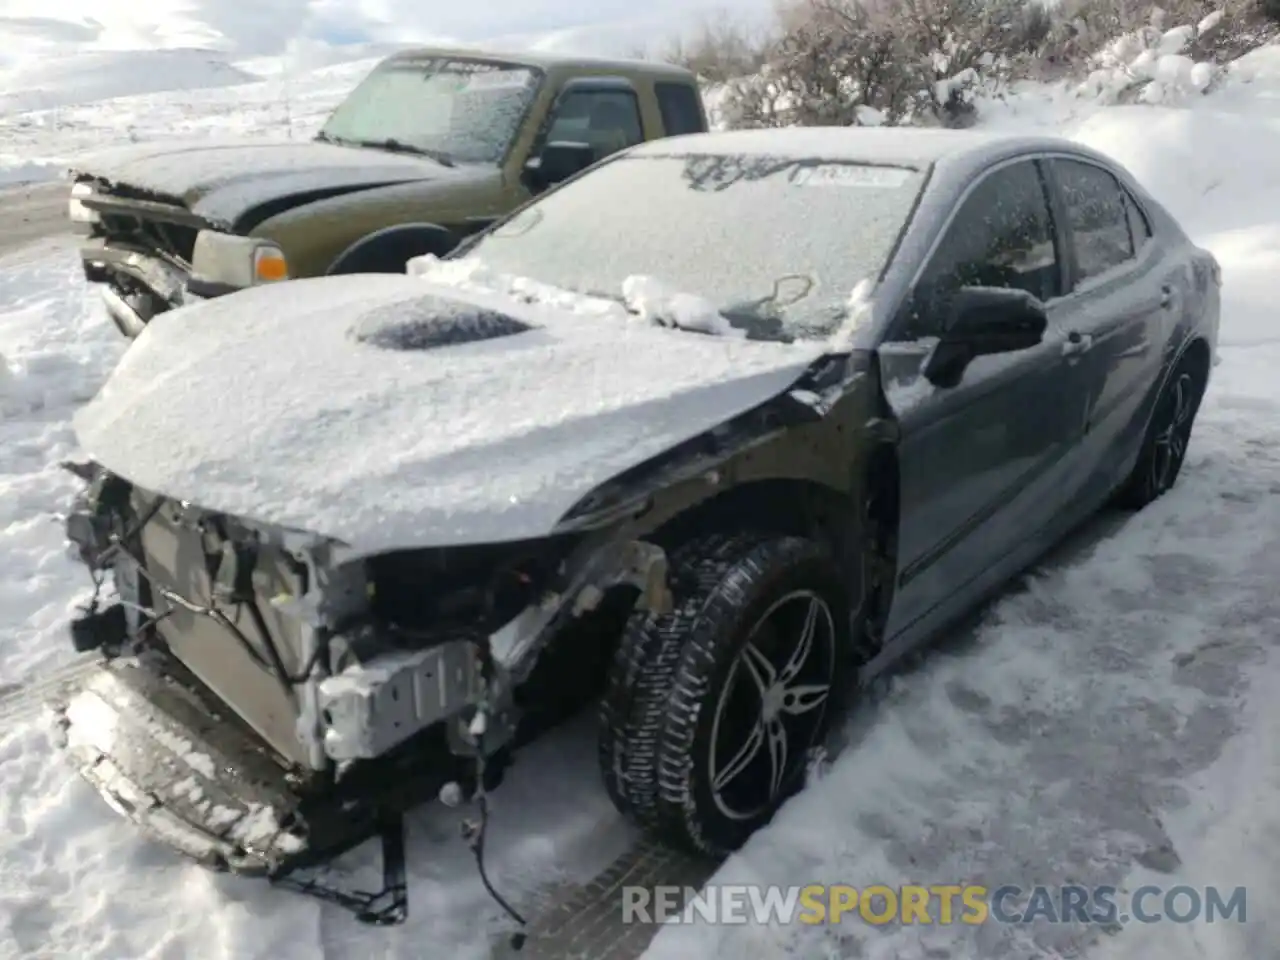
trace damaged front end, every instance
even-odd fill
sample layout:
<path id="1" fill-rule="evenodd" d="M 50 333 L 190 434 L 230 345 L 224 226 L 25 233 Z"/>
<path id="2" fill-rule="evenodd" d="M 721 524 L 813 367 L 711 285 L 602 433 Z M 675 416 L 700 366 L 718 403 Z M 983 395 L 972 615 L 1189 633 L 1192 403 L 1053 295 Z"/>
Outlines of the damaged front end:
<path id="1" fill-rule="evenodd" d="M 485 818 L 484 795 L 522 734 L 521 693 L 552 639 L 597 606 L 618 585 L 651 610 L 669 608 L 665 554 L 651 544 L 587 530 L 519 544 L 408 550 L 369 556 L 323 538 L 248 523 L 149 493 L 96 466 L 68 466 L 87 482 L 66 520 L 67 537 L 93 579 L 94 595 L 70 628 L 76 650 L 100 652 L 104 663 L 55 705 L 72 763 L 115 809 L 167 844 L 210 868 L 260 876 L 342 904 L 370 922 L 398 922 L 405 912 L 401 815 L 428 799 L 471 795 L 481 815 L 466 833 L 480 860 Z M 373 894 L 343 892 L 300 876 L 375 836 L 383 840 L 385 888 Z"/>

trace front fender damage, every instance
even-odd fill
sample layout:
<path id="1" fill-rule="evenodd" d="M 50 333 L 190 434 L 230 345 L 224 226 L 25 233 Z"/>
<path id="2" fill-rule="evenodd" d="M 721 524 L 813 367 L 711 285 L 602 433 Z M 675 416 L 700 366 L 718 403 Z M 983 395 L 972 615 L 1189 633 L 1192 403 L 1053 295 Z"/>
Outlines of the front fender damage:
<path id="1" fill-rule="evenodd" d="M 520 720 L 513 693 L 530 675 L 543 650 L 570 621 L 595 609 L 613 587 L 630 586 L 638 592 L 637 606 L 657 613 L 671 610 L 672 598 L 667 581 L 667 558 L 662 548 L 642 540 L 584 541 L 565 563 L 559 589 L 548 591 L 489 636 L 448 638 L 418 649 L 390 650 L 361 660 L 355 652 L 370 645 L 356 633 L 338 634 L 332 642 L 356 662 L 317 683 L 317 707 L 324 724 L 320 734 L 326 755 L 340 763 L 380 756 L 416 731 L 443 720 L 450 751 L 459 756 L 491 754 L 510 744 Z"/>

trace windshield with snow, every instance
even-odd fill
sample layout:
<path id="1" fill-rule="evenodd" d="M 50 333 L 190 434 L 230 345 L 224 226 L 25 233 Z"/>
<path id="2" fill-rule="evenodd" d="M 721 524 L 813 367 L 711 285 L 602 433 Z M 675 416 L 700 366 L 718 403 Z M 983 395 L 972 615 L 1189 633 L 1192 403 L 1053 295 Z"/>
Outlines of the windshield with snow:
<path id="1" fill-rule="evenodd" d="M 437 57 L 429 60 L 393 61 L 375 70 L 338 106 L 323 127 L 319 137 L 327 141 L 433 155 L 445 162 L 501 163 L 542 80 L 541 72 L 529 67 L 497 61 Z"/>
<path id="2" fill-rule="evenodd" d="M 835 333 L 845 316 L 852 291 L 863 279 L 881 272 L 912 209 L 925 177 L 916 170 L 839 161 L 779 159 L 755 156 L 625 156 L 544 197 L 471 247 L 468 252 L 499 273 L 526 277 L 565 289 L 618 299 L 629 277 L 652 277 L 669 289 L 702 297 L 751 338 L 780 340 L 821 339 Z"/>

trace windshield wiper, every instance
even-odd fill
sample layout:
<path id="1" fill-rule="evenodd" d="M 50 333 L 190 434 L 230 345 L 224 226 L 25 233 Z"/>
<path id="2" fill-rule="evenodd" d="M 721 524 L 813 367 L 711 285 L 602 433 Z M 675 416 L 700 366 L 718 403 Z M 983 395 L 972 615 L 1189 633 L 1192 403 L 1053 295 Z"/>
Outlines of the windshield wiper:
<path id="1" fill-rule="evenodd" d="M 381 139 L 350 139 L 321 133 L 316 136 L 318 141 L 347 146 L 352 146 L 427 157 L 446 167 L 455 167 L 456 163 L 450 155 L 445 152 L 417 146 L 393 138 Z"/>

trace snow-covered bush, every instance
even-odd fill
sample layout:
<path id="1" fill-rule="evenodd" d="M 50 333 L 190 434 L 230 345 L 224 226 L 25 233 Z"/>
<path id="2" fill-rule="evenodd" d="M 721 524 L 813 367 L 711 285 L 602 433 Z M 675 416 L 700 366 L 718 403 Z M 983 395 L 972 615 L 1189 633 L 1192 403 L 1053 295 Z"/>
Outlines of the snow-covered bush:
<path id="1" fill-rule="evenodd" d="M 1011 84 L 1026 79 L 1067 83 L 1080 95 L 1108 102 L 1165 103 L 1205 93 L 1221 81 L 1226 63 L 1271 38 L 1280 28 L 1264 19 L 1256 0 L 1103 0 L 781 0 L 774 38 L 761 46 L 751 46 L 730 32 L 724 57 L 701 53 L 703 61 L 736 64 L 736 69 L 719 71 L 709 97 L 717 126 L 766 127 L 801 125 L 938 124 L 961 127 L 974 122 L 978 103 L 1002 97 Z M 712 49 L 715 33 L 704 30 L 701 41 Z M 751 61 L 761 64 L 753 73 L 744 69 Z"/>
<path id="2" fill-rule="evenodd" d="M 1168 27 L 1193 35 L 1182 52 L 1200 62 L 1224 63 L 1265 42 L 1276 34 L 1275 25 L 1267 22 L 1264 0 L 1087 0 L 1057 0 L 1049 33 L 1039 53 L 1040 58 L 1073 68 L 1082 67 L 1116 41 L 1128 35 L 1145 34 L 1155 43 Z M 1211 21 L 1211 28 L 1204 28 L 1205 21 Z"/>
<path id="3" fill-rule="evenodd" d="M 780 33 L 765 53 L 765 64 L 757 74 L 728 82 L 722 104 L 726 123 L 735 126 L 767 126 L 914 122 L 963 125 L 972 111 L 973 94 L 977 88 L 1006 79 L 1017 57 L 1026 53 L 1043 21 L 1020 0 L 794 0 L 780 9 Z"/>
<path id="4" fill-rule="evenodd" d="M 1090 73 L 1079 89 L 1081 94 L 1105 102 L 1133 102 L 1160 103 L 1207 91 L 1220 79 L 1225 66 L 1210 60 L 1198 60 L 1191 56 L 1201 38 L 1207 38 L 1222 27 L 1224 15 L 1222 10 L 1212 11 L 1196 24 L 1163 29 L 1165 12 L 1158 9 L 1152 13 L 1149 24 L 1124 33 L 1105 46 L 1089 60 Z"/>

